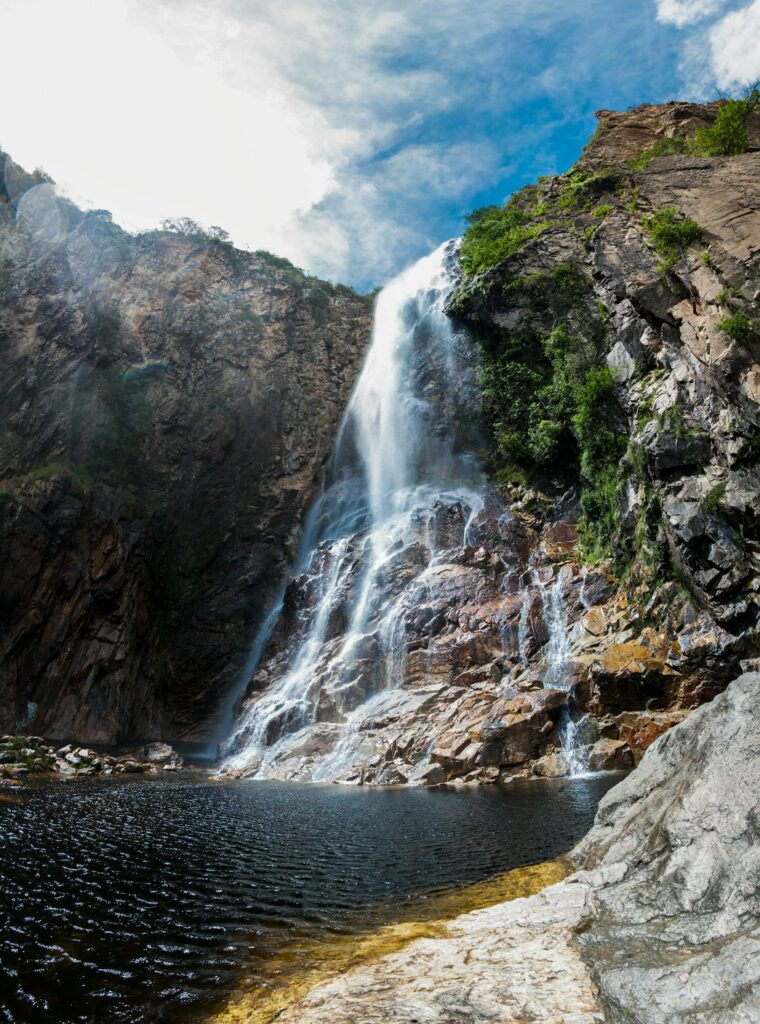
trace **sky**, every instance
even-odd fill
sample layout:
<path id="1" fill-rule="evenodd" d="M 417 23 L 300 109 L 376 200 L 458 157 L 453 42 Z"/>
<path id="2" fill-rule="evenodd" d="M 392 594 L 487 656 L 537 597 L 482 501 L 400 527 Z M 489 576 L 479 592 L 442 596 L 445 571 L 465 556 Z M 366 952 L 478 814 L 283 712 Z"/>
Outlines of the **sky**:
<path id="1" fill-rule="evenodd" d="M 314 274 L 368 291 L 461 230 L 468 211 L 501 201 L 538 175 L 564 171 L 573 163 L 594 127 L 594 111 L 678 98 L 699 99 L 740 92 L 743 82 L 760 77 L 760 0 L 517 0 L 3 0 L 0 52 L 0 146 L 28 169 L 43 167 L 62 191 L 84 207 L 107 208 L 128 231 L 156 228 L 164 218 L 184 216 L 225 228 L 239 247 L 274 251 Z"/>

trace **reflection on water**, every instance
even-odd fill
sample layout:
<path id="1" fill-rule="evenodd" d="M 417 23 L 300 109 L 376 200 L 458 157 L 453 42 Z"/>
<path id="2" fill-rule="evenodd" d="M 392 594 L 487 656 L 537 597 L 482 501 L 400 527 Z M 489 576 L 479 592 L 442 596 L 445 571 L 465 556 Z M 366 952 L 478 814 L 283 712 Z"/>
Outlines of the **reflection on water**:
<path id="1" fill-rule="evenodd" d="M 223 784 L 189 779 L 94 780 L 41 786 L 20 803 L 0 803 L 0 1019 L 17 1024 L 88 1022 L 190 1022 L 209 1018 L 242 988 L 250 993 L 275 983 L 280 964 L 319 957 L 319 951 L 398 921 L 429 919 L 425 903 L 442 892 L 519 866 L 552 859 L 570 847 L 591 824 L 598 799 L 619 777 L 607 776 L 475 790 L 372 789 L 245 782 Z"/>

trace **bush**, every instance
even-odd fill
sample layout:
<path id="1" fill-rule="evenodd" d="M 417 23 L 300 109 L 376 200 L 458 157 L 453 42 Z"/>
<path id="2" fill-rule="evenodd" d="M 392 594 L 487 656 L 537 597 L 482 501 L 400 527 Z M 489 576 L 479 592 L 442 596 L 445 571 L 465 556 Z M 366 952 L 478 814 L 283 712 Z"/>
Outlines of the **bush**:
<path id="1" fill-rule="evenodd" d="M 673 207 L 667 207 L 644 219 L 643 224 L 652 245 L 663 258 L 660 267 L 663 271 L 669 269 L 691 243 L 702 238 L 703 230 L 694 220 L 687 218 L 679 219 L 678 211 Z"/>
<path id="2" fill-rule="evenodd" d="M 659 138 L 649 147 L 641 151 L 629 161 L 629 166 L 635 171 L 642 171 L 651 160 L 659 157 L 684 153 L 686 146 L 686 138 L 681 135 L 676 135 L 671 138 Z"/>
<path id="3" fill-rule="evenodd" d="M 616 467 L 627 446 L 625 438 L 615 432 L 610 414 L 615 407 L 615 382 L 613 374 L 606 365 L 590 371 L 575 391 L 575 412 L 571 422 L 581 455 L 581 469 L 590 480 L 605 474 L 607 470 Z"/>
<path id="4" fill-rule="evenodd" d="M 717 325 L 718 329 L 736 341 L 742 344 L 748 344 L 757 340 L 760 335 L 757 325 L 742 310 L 721 319 Z"/>
<path id="5" fill-rule="evenodd" d="M 721 514 L 723 507 L 723 501 L 726 491 L 726 487 L 725 483 L 720 483 L 713 487 L 704 498 L 702 502 L 702 506 L 705 514 L 712 518 L 716 518 Z"/>
<path id="6" fill-rule="evenodd" d="M 711 128 L 700 128 L 696 130 L 694 137 L 689 146 L 689 151 L 695 155 L 710 156 L 724 156 L 740 154 L 746 152 L 749 142 L 746 124 L 748 116 L 760 104 L 760 92 L 752 85 L 743 99 L 730 99 L 720 108 L 714 124 Z"/>
<path id="7" fill-rule="evenodd" d="M 627 448 L 627 438 L 615 430 L 618 411 L 613 373 L 604 365 L 605 318 L 593 300 L 590 281 L 573 263 L 565 263 L 548 272 L 513 281 L 511 288 L 520 289 L 522 302 L 541 315 L 542 322 L 555 321 L 552 331 L 540 331 L 529 321 L 497 340 L 482 344 L 483 367 L 481 377 L 487 415 L 491 418 L 495 450 L 490 467 L 495 480 L 526 481 L 541 476 L 566 480 L 581 477 L 582 515 L 579 526 L 583 547 L 590 558 L 601 558 L 612 549 L 621 530 L 618 497 L 621 459 Z"/>
<path id="8" fill-rule="evenodd" d="M 503 206 L 488 206 L 475 211 L 467 217 L 468 226 L 461 245 L 460 258 L 465 275 L 471 276 L 479 272 L 493 268 L 515 253 L 525 242 L 535 237 L 551 225 L 547 222 L 530 223 L 532 216 L 542 214 L 545 208 L 525 209 L 521 199 L 525 199 L 518 193 Z"/>
<path id="9" fill-rule="evenodd" d="M 593 209 L 592 216 L 595 218 L 602 218 L 608 215 L 612 210 L 612 206 L 609 204 L 602 204 Z"/>

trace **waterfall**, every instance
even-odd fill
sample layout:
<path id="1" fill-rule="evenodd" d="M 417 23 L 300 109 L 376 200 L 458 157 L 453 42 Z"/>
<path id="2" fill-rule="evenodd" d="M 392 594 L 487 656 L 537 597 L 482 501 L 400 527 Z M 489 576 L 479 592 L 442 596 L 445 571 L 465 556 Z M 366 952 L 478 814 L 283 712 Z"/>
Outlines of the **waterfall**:
<path id="1" fill-rule="evenodd" d="M 288 666 L 261 695 L 251 697 L 224 748 L 226 768 L 247 771 L 261 778 L 276 776 L 278 761 L 309 738 L 308 779 L 333 778 L 351 764 L 361 737 L 361 725 L 402 682 L 404 622 L 417 587 L 425 587 L 425 574 L 436 559 L 435 530 L 430 527 L 440 506 L 461 508 L 466 518 L 461 542 L 482 505 L 483 476 L 478 460 L 455 435 L 457 414 L 474 401 L 466 387 L 473 373 L 461 350 L 462 339 L 443 310 L 454 283 L 446 266 L 453 257 L 455 243 L 446 243 L 391 282 L 377 297 L 372 342 L 340 427 L 322 491 L 306 521 L 301 558 L 307 585 L 317 592 Z M 413 545 L 421 562 L 417 579 L 399 596 L 388 592 L 387 581 L 396 554 Z M 345 627 L 336 631 L 331 622 L 338 615 Z"/>
<path id="2" fill-rule="evenodd" d="M 569 665 L 570 639 L 563 589 L 567 569 L 562 565 L 549 587 L 542 581 L 538 572 L 534 571 L 534 580 L 540 594 L 548 638 L 544 652 L 546 664 L 543 683 L 547 686 L 570 691 Z M 559 738 L 563 756 L 571 776 L 585 774 L 588 769 L 586 754 L 579 733 L 580 722 L 573 718 L 570 708 L 565 708 L 559 726 Z"/>

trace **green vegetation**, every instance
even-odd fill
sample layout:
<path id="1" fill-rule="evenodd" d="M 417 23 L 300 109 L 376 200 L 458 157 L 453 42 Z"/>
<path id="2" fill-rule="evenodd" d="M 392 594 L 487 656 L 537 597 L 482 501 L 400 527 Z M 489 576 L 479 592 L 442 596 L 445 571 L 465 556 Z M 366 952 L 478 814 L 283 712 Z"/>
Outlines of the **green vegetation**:
<path id="1" fill-rule="evenodd" d="M 93 483 L 92 475 L 87 467 L 81 466 L 65 460 L 60 460 L 32 468 L 29 473 L 32 478 L 38 480 L 47 480 L 60 473 L 65 473 L 85 489 L 91 487 Z"/>
<path id="2" fill-rule="evenodd" d="M 152 409 L 149 397 L 149 375 L 121 373 L 115 368 L 108 371 L 100 396 L 102 414 L 87 449 L 79 460 L 56 460 L 30 468 L 25 475 L 27 479 L 44 481 L 63 473 L 85 490 L 104 485 L 114 488 L 127 500 L 146 500 L 146 472 L 143 449 L 152 419 Z"/>
<path id="3" fill-rule="evenodd" d="M 607 203 L 597 204 L 598 198 L 612 191 L 621 184 L 622 174 L 617 168 L 605 168 L 591 173 L 582 168 L 575 168 L 559 178 L 560 194 L 556 199 L 542 194 L 537 186 L 527 186 L 516 193 L 502 206 L 488 206 L 475 211 L 467 217 L 468 226 L 461 246 L 460 257 L 465 279 L 495 267 L 516 253 L 528 242 L 557 224 L 583 210 L 593 210 L 593 216 L 598 219 L 611 212 L 612 206 Z M 590 228 L 584 237 L 589 237 Z"/>
<path id="4" fill-rule="evenodd" d="M 504 206 L 488 206 L 475 211 L 467 217 L 468 226 L 463 239 L 460 254 L 463 270 L 468 277 L 494 267 L 515 253 L 524 243 L 540 234 L 551 226 L 550 222 L 540 220 L 536 223 L 531 223 L 532 217 L 544 213 L 546 208 L 536 205 L 526 208 L 524 190 L 510 198 Z"/>
<path id="5" fill-rule="evenodd" d="M 663 258 L 660 264 L 660 270 L 664 272 L 670 269 L 690 244 L 702 238 L 703 230 L 694 220 L 680 217 L 675 207 L 667 207 L 645 218 L 643 224 L 652 245 Z"/>
<path id="6" fill-rule="evenodd" d="M 729 99 L 721 107 L 712 128 L 697 128 L 688 150 L 694 155 L 707 156 L 726 156 L 740 154 L 746 152 L 749 142 L 747 127 L 747 120 L 751 113 L 760 106 L 760 92 L 756 84 L 748 86 L 743 99 Z"/>
<path id="7" fill-rule="evenodd" d="M 717 325 L 718 329 L 734 340 L 742 344 L 749 344 L 760 339 L 760 331 L 757 324 L 742 311 L 740 310 L 720 320 Z"/>
<path id="8" fill-rule="evenodd" d="M 702 502 L 702 507 L 706 515 L 716 518 L 722 513 L 722 503 L 726 490 L 726 486 L 723 482 L 713 487 L 704 498 Z"/>
<path id="9" fill-rule="evenodd" d="M 90 452 L 86 462 L 86 470 L 95 482 L 135 493 L 141 490 L 145 482 L 145 470 L 142 449 L 151 424 L 152 410 L 148 392 L 150 377 L 142 374 L 132 375 L 113 369 L 108 372 L 103 393 L 103 416 L 96 430 Z"/>
<path id="10" fill-rule="evenodd" d="M 581 496 L 582 513 L 578 526 L 583 553 L 591 562 L 607 557 L 620 533 L 620 490 L 621 476 L 620 463 L 628 447 L 627 438 L 614 430 L 614 413 L 617 405 L 615 397 L 615 382 L 610 369 L 605 366 L 589 372 L 575 395 L 576 409 L 573 419 L 573 429 L 580 453 L 581 472 L 584 485 Z"/>
<path id="11" fill-rule="evenodd" d="M 556 206 L 561 211 L 568 212 L 585 208 L 593 207 L 595 200 L 606 193 L 612 192 L 623 184 L 623 177 L 619 169 L 612 167 L 590 172 L 582 168 L 572 169 L 560 177 L 561 187 L 561 194 Z"/>
<path id="12" fill-rule="evenodd" d="M 740 297 L 740 292 L 731 286 L 724 286 L 720 292 L 716 297 L 716 302 L 720 305 L 727 305 L 730 301 L 731 298 Z"/>
<path id="13" fill-rule="evenodd" d="M 496 481 L 526 483 L 536 477 L 567 479 L 580 475 L 582 486 L 582 514 L 579 530 L 584 551 L 591 560 L 603 557 L 611 550 L 620 528 L 619 499 L 620 461 L 627 448 L 627 438 L 616 431 L 617 406 L 614 377 L 603 361 L 606 322 L 593 298 L 591 282 L 575 264 L 567 262 L 546 273 L 539 273 L 514 281 L 510 288 L 521 292 L 521 302 L 554 326 L 547 331 L 528 318 L 512 330 L 484 340 L 481 344 L 483 367 L 480 379 L 494 440 L 490 469 Z"/>
<path id="14" fill-rule="evenodd" d="M 650 161 L 658 157 L 681 154 L 685 152 L 687 144 L 686 136 L 677 134 L 670 138 L 659 138 L 649 147 L 641 151 L 628 162 L 633 171 L 642 171 Z"/>
<path id="15" fill-rule="evenodd" d="M 286 258 L 277 256 L 265 250 L 256 250 L 253 255 L 264 261 L 271 267 L 280 271 L 288 283 L 300 296 L 311 304 L 317 323 L 325 323 L 331 302 L 335 297 L 346 296 L 371 303 L 378 290 L 368 295 L 361 295 L 349 286 L 342 284 L 335 284 L 309 275 Z"/>

